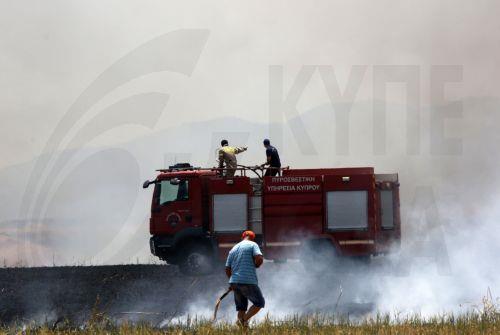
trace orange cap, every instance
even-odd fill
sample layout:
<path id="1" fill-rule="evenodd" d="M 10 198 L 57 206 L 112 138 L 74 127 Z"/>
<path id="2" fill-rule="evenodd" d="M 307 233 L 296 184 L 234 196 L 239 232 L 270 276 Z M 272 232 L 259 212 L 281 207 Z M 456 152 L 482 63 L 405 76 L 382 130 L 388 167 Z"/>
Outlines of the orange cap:
<path id="1" fill-rule="evenodd" d="M 242 239 L 243 239 L 248 236 L 251 241 L 252 239 L 252 242 L 255 238 L 255 233 L 253 231 L 247 230 L 242 233 Z"/>

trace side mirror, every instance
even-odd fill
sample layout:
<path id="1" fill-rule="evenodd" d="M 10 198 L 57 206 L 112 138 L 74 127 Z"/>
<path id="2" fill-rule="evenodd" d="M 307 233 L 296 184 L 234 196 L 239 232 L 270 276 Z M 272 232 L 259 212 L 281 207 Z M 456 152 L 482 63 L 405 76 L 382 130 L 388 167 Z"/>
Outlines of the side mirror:
<path id="1" fill-rule="evenodd" d="M 170 180 L 170 184 L 173 185 L 179 185 L 181 181 L 177 178 L 173 178 L 171 179 Z"/>
<path id="2" fill-rule="evenodd" d="M 143 183 L 143 187 L 144 189 L 148 188 L 151 183 L 154 183 L 149 181 L 150 180 L 147 180 Z"/>

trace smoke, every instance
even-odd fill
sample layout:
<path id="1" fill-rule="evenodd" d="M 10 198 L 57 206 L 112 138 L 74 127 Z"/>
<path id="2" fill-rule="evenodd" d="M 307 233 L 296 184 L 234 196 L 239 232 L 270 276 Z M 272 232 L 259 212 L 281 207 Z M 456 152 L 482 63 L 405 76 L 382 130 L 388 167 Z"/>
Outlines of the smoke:
<path id="1" fill-rule="evenodd" d="M 302 264 L 293 261 L 282 264 L 266 263 L 258 271 L 261 287 L 267 302 L 266 307 L 256 319 L 261 320 L 267 314 L 278 318 L 297 314 L 320 313 L 354 317 L 373 316 L 377 313 L 388 313 L 394 317 L 413 315 L 428 317 L 446 313 L 460 314 L 482 309 L 482 299 L 490 290 L 495 299 L 499 296 L 500 284 L 499 267 L 500 238 L 497 175 L 495 168 L 498 158 L 490 156 L 499 135 L 485 124 L 497 122 L 498 116 L 490 104 L 478 104 L 476 100 L 466 117 L 471 129 L 463 133 L 464 151 L 462 157 L 440 158 L 441 162 L 410 178 L 401 178 L 401 193 L 403 236 L 401 249 L 395 249 L 390 255 L 373 258 L 370 265 L 352 263 L 342 266 L 324 265 L 328 270 L 315 274 L 305 269 Z M 212 300 L 197 299 L 195 304 L 188 306 L 190 313 L 211 316 L 206 312 L 213 304 L 214 294 Z M 231 301 L 224 301 L 226 305 L 222 317 L 231 320 L 235 317 Z M 480 134 L 476 129 L 484 129 Z"/>
<path id="2" fill-rule="evenodd" d="M 319 276 L 305 272 L 300 263 L 266 264 L 259 271 L 269 313 L 276 316 L 317 311 L 362 314 L 376 311 L 421 313 L 427 315 L 443 311 L 462 311 L 478 301 L 489 287 L 498 296 L 499 284 L 498 172 L 499 114 L 498 84 L 497 2 L 450 1 L 410 3 L 321 1 L 316 3 L 224 3 L 219 5 L 198 3 L 141 5 L 117 3 L 108 7 L 62 3 L 31 5 L 20 2 L 0 4 L 3 24 L 10 29 L 0 29 L 0 76 L 3 139 L 0 178 L 0 254 L 5 265 L 117 264 L 135 261 L 150 262 L 147 225 L 151 193 L 140 189 L 141 181 L 154 177 L 154 170 L 186 156 L 196 166 L 214 166 L 213 150 L 222 136 L 233 144 L 249 146 L 249 151 L 239 156 L 241 164 L 253 165 L 265 161 L 261 140 L 268 137 L 277 145 L 285 165 L 296 167 L 374 166 L 377 172 L 399 172 L 403 234 L 402 250 L 387 258 L 389 266 L 377 258 L 369 269 L 355 266 Z M 158 36 L 184 27 L 208 29 L 208 40 L 189 76 L 167 73 L 151 73 L 122 84 L 95 101 L 81 101 L 96 104 L 67 134 L 66 142 L 79 145 L 43 154 L 72 159 L 55 179 L 34 168 L 41 151 L 59 120 L 97 77 L 132 50 Z M 388 83 L 384 124 L 380 127 L 374 83 L 378 64 L 395 64 L 417 70 L 417 95 L 420 108 L 406 103 L 407 93 L 394 83 Z M 331 100 L 332 81 L 322 79 L 325 72 L 315 71 L 299 96 L 293 117 L 269 106 L 286 98 L 304 64 L 318 64 L 334 71 L 340 93 L 348 92 L 354 101 Z M 434 64 L 459 65 L 461 79 L 446 86 L 446 95 L 452 103 L 433 104 L 430 97 L 436 93 L 430 79 Z M 207 315 L 224 280 L 218 279 L 216 287 L 199 295 L 190 296 L 184 313 Z M 85 143 L 71 140 L 83 128 L 91 135 L 104 124 L 94 115 L 111 110 L 120 127 L 104 131 Z M 39 194 L 40 209 L 33 218 L 20 209 L 31 206 L 24 200 L 39 190 L 29 188 L 28 176 L 41 181 L 46 190 Z M 115 103 L 153 91 L 161 92 L 161 101 L 128 106 Z M 283 96 L 274 96 L 270 88 L 279 86 L 269 72 L 272 64 L 282 68 Z M 349 76 L 355 64 L 366 64 L 357 90 L 350 91 Z M 146 115 L 145 110 L 154 112 L 145 126 L 130 125 L 124 116 Z M 226 298 L 221 316 L 231 317 L 234 312 Z M 346 127 L 339 129 L 346 107 L 352 103 Z M 131 64 L 109 80 L 136 69 L 136 64 Z M 420 150 L 409 154 L 407 144 L 418 143 Z M 381 153 L 374 149 L 381 138 L 385 139 Z M 450 146 L 435 144 L 441 134 Z M 450 153 L 440 150 L 448 147 L 461 149 Z"/>
<path id="3" fill-rule="evenodd" d="M 495 298 L 500 288 L 498 251 L 500 233 L 497 222 L 498 210 L 476 218 L 478 225 L 457 215 L 448 217 L 453 225 L 442 232 L 430 231 L 423 236 L 406 241 L 401 250 L 395 251 L 393 255 L 373 258 L 369 265 L 359 262 L 348 262 L 342 265 L 323 264 L 325 270 L 316 273 L 307 270 L 311 268 L 294 260 L 281 264 L 266 262 L 258 271 L 260 286 L 266 300 L 266 306 L 256 318 L 257 322 L 267 316 L 280 319 L 296 315 L 320 314 L 355 319 L 387 313 L 393 317 L 400 317 L 418 315 L 425 318 L 441 314 L 461 314 L 482 309 L 481 300 L 490 290 Z M 210 318 L 217 292 L 210 297 L 205 294 L 187 303 L 187 314 Z M 228 297 L 224 302 L 220 315 L 221 320 L 234 321 L 235 313 L 232 300 Z M 428 208 L 416 209 L 424 213 Z"/>
<path id="4" fill-rule="evenodd" d="M 460 133 L 463 146 L 463 155 L 449 157 L 422 155 L 414 159 L 398 159 L 397 155 L 354 157 L 336 157 L 344 166 L 375 165 L 377 172 L 400 172 L 403 240 L 401 250 L 396 250 L 392 256 L 373 259 L 370 268 L 357 264 L 316 275 L 304 270 L 302 264 L 293 261 L 282 264 L 265 263 L 258 271 L 261 285 L 267 304 L 256 320 L 262 319 L 267 313 L 276 317 L 317 312 L 360 317 L 382 311 L 396 314 L 415 313 L 428 316 L 443 312 L 465 312 L 475 307 L 490 288 L 495 297 L 500 287 L 498 251 L 499 245 L 497 159 L 494 154 L 499 135 L 493 125 L 498 123 L 498 100 L 465 100 L 463 121 L 469 126 Z M 122 194 L 137 194 L 126 170 L 118 175 L 113 167 L 122 159 L 129 170 L 138 173 L 132 161 L 120 151 L 105 151 L 101 154 L 90 151 L 80 155 L 91 158 L 73 169 L 68 179 L 56 192 L 46 219 L 40 223 L 43 230 L 29 231 L 30 226 L 16 221 L 7 222 L 4 227 L 12 227 L 1 236 L 7 241 L 1 247 L 16 248 L 16 229 L 24 227 L 34 250 L 45 257 L 44 265 L 52 265 L 55 250 L 70 255 L 65 262 L 75 264 L 74 260 L 95 255 L 96 245 L 106 247 L 109 232 L 106 223 L 124 235 L 114 241 L 119 249 L 108 248 L 111 254 L 120 256 L 106 258 L 109 263 L 123 262 L 137 254 L 134 248 L 145 248 L 139 261 L 150 260 L 147 227 L 138 219 L 133 239 L 113 216 L 122 215 L 120 207 L 130 208 L 133 198 Z M 138 189 L 141 179 L 150 178 L 153 168 L 167 163 L 149 152 L 161 152 L 160 147 L 167 143 L 171 148 L 182 147 L 184 135 L 189 134 L 190 144 L 205 143 L 203 150 L 188 147 L 193 162 L 208 161 L 211 144 L 203 138 L 219 138 L 230 125 L 220 120 L 191 124 L 128 143 L 121 146 L 140 160 L 141 178 L 136 177 Z M 177 311 L 170 311 L 166 322 L 180 321 L 191 315 L 211 316 L 217 295 L 224 291 L 226 281 L 222 273 L 213 277 L 202 278 L 184 294 L 186 287 L 182 286 L 178 291 L 167 291 L 161 305 L 156 295 L 138 296 L 117 307 L 117 311 L 130 310 L 162 311 L 166 305 L 178 306 Z M 257 143 L 265 136 L 265 127 L 258 123 L 241 122 L 228 137 L 230 141 L 242 145 Z M 282 154 L 284 161 L 307 167 L 328 166 L 329 155 L 311 156 L 305 163 L 299 151 L 292 150 L 295 139 L 292 134 L 284 141 L 289 143 Z M 332 111 L 320 109 L 301 115 L 308 130 L 315 123 L 330 116 Z M 145 193 L 135 201 L 133 218 L 147 217 L 150 195 Z M 219 316 L 225 320 L 233 320 L 235 313 L 231 295 L 224 300 Z M 262 158 L 257 147 L 241 158 L 241 162 L 249 164 Z M 144 286 L 155 292 L 155 282 L 146 281 L 148 285 L 132 285 L 126 292 L 144 292 Z M 91 239 L 94 229 L 94 219 L 99 219 L 104 239 Z M 318 143 L 329 141 L 328 132 L 317 132 L 312 138 Z M 367 113 L 362 104 L 353 108 L 354 116 Z M 76 235 L 67 235 L 70 219 L 77 220 L 72 227 Z M 117 193 L 109 200 L 110 186 Z M 85 181 L 81 188 L 72 180 Z M 18 177 L 5 178 L 6 185 Z M 369 141 L 360 134 L 358 142 Z M 11 169 L 10 176 L 23 169 Z M 13 265 L 19 259 L 12 254 Z M 391 129 L 387 137 L 395 136 Z M 80 211 L 86 215 L 71 215 Z M 6 189 L 16 192 L 14 186 Z M 227 121 L 234 127 L 235 121 Z"/>

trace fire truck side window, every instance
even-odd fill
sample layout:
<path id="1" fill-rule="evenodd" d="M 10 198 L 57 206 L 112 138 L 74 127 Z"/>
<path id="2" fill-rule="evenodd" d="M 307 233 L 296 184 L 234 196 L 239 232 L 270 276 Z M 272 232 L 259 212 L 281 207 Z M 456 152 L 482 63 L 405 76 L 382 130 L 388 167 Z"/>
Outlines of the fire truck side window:
<path id="1" fill-rule="evenodd" d="M 189 196 L 189 182 L 186 180 L 181 180 L 176 182 L 172 182 L 172 180 L 162 180 L 160 186 L 161 187 L 160 194 L 160 205 L 175 201 L 181 201 L 188 200 Z"/>

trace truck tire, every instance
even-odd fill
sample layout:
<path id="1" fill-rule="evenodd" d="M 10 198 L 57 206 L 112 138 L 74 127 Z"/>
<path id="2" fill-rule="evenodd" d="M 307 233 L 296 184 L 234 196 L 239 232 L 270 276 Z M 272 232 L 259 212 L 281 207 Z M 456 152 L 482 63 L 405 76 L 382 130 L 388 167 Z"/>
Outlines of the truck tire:
<path id="1" fill-rule="evenodd" d="M 304 269 L 312 274 L 320 274 L 331 273 L 335 271 L 339 263 L 338 253 L 332 243 L 328 240 L 313 240 L 304 244 L 299 257 Z"/>
<path id="2" fill-rule="evenodd" d="M 342 270 L 343 273 L 354 275 L 352 274 L 366 274 L 370 272 L 372 268 L 371 263 L 371 255 L 362 256 L 342 257 L 339 261 L 338 265 Z"/>
<path id="3" fill-rule="evenodd" d="M 182 249 L 181 254 L 182 255 L 179 264 L 179 268 L 182 273 L 186 275 L 193 276 L 206 275 L 212 273 L 214 268 L 214 264 L 213 253 L 209 247 L 202 244 L 196 243 L 189 243 Z"/>

